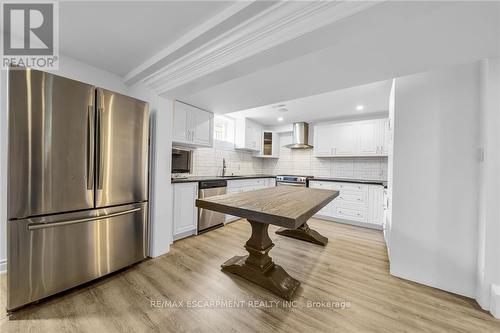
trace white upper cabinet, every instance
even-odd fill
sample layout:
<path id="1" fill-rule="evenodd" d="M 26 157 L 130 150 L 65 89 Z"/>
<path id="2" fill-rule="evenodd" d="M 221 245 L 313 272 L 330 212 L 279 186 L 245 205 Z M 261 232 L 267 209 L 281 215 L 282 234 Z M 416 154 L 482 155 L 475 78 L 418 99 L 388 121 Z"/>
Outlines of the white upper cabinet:
<path id="1" fill-rule="evenodd" d="M 202 110 L 201 111 L 192 113 L 192 118 L 194 130 L 193 140 L 195 144 L 201 145 L 212 146 L 213 130 L 212 131 L 213 124 L 213 114 Z"/>
<path id="2" fill-rule="evenodd" d="M 213 142 L 213 113 L 192 106 L 175 100 L 174 106 L 173 123 L 173 142 L 180 145 L 208 147 L 212 146 Z"/>
<path id="3" fill-rule="evenodd" d="M 260 147 L 261 147 L 260 151 L 254 154 L 255 157 L 266 158 L 279 158 L 279 152 L 280 148 L 279 143 L 279 134 L 275 132 L 263 130 L 260 139 L 261 140 Z"/>
<path id="4" fill-rule="evenodd" d="M 380 134 L 379 128 L 380 128 L 380 120 L 370 120 L 368 121 L 359 122 L 357 126 L 358 130 L 358 151 L 360 155 L 379 155 L 380 144 L 379 140 Z"/>
<path id="5" fill-rule="evenodd" d="M 257 151 L 260 151 L 262 148 L 262 126 L 247 118 L 243 118 L 241 119 L 237 119 L 235 123 L 235 148 L 238 149 Z"/>
<path id="6" fill-rule="evenodd" d="M 187 142 L 190 134 L 189 131 L 189 113 L 188 108 L 184 107 L 182 103 L 175 102 L 174 106 L 173 123 L 173 141 L 182 142 Z"/>
<path id="7" fill-rule="evenodd" d="M 314 126 L 314 156 L 319 157 L 331 157 L 334 153 L 334 140 L 332 130 L 332 125 L 327 125 L 325 126 Z"/>
<path id="8" fill-rule="evenodd" d="M 370 120 L 340 123 L 325 125 L 318 125 L 314 127 L 314 156 L 319 157 L 354 156 L 387 156 L 388 136 L 388 119 L 375 119 Z"/>
<path id="9" fill-rule="evenodd" d="M 357 133 L 357 128 L 355 123 L 344 123 L 340 124 L 335 124 L 332 129 L 333 133 L 334 143 L 334 156 L 351 156 L 356 155 L 357 151 L 357 140 L 358 142 Z"/>

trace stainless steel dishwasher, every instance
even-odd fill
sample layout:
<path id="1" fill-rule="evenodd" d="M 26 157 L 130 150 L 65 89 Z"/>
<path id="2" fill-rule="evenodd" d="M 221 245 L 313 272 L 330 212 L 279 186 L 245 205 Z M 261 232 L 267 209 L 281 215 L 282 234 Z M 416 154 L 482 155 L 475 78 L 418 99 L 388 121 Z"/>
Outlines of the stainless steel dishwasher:
<path id="1" fill-rule="evenodd" d="M 201 208 L 198 208 L 198 233 L 204 232 L 224 225 L 225 219 L 225 214 Z M 211 180 L 209 181 L 203 181 L 199 182 L 199 189 L 198 198 L 202 199 L 205 198 L 219 195 L 226 194 L 227 188 L 227 180 Z"/>

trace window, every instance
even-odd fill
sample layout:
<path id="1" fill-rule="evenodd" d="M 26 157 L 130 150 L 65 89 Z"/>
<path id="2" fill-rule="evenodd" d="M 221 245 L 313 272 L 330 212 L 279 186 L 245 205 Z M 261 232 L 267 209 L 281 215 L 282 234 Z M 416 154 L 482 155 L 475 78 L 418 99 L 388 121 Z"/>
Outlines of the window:
<path id="1" fill-rule="evenodd" d="M 219 115 L 214 116 L 214 141 L 219 145 L 229 145 L 234 146 L 234 134 L 235 120 L 230 117 Z"/>

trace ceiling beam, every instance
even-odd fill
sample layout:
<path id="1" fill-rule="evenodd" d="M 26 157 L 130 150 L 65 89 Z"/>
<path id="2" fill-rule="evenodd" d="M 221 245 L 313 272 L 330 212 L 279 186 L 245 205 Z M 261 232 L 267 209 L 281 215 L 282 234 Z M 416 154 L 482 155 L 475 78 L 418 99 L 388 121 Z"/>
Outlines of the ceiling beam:
<path id="1" fill-rule="evenodd" d="M 215 18 L 198 27 L 170 46 L 128 74 L 125 79 L 128 84 L 140 81 L 158 93 L 163 94 L 173 89 L 257 54 L 292 39 L 296 38 L 339 20 L 345 18 L 375 5 L 380 2 L 336 1 L 316 1 L 312 2 L 292 1 L 268 2 L 267 8 L 244 20 L 240 20 L 239 24 L 211 39 L 207 40 L 193 48 L 188 52 L 170 61 L 166 59 L 182 46 L 187 44 L 205 31 L 244 9 L 245 7 L 232 6 Z"/>
<path id="2" fill-rule="evenodd" d="M 158 65 L 178 51 L 201 36 L 208 31 L 222 23 L 251 5 L 254 1 L 238 1 L 201 24 L 197 26 L 182 36 L 167 47 L 135 68 L 125 75 L 124 80 L 126 84 L 133 84 L 145 78 L 148 74 L 157 70 Z"/>

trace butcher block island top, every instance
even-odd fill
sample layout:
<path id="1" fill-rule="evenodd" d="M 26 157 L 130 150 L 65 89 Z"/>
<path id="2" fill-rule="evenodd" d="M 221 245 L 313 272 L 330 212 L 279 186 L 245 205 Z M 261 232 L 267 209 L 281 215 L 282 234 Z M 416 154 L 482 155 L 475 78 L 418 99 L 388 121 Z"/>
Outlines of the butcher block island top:
<path id="1" fill-rule="evenodd" d="M 235 274 L 255 283 L 288 300 L 292 298 L 300 282 L 292 277 L 280 266 L 274 263 L 268 253 L 274 245 L 268 234 L 268 228 L 270 224 L 281 226 L 287 228 L 277 232 L 278 234 L 303 240 L 316 244 L 326 246 L 328 239 L 307 226 L 307 220 L 336 197 L 340 193 L 337 191 L 284 186 L 238 193 L 228 194 L 196 200 L 196 205 L 201 208 L 246 218 L 252 227 L 252 234 L 244 246 L 249 254 L 245 256 L 234 256 L 222 264 L 222 271 Z"/>
<path id="2" fill-rule="evenodd" d="M 264 223 L 276 225 L 291 229 L 295 229 L 303 224 L 317 212 L 331 201 L 339 195 L 338 191 L 287 186 L 275 187 L 239 193 L 228 194 L 201 199 L 196 199 L 196 205 L 199 207 L 249 219 Z"/>

